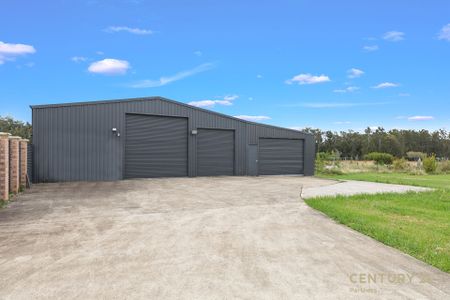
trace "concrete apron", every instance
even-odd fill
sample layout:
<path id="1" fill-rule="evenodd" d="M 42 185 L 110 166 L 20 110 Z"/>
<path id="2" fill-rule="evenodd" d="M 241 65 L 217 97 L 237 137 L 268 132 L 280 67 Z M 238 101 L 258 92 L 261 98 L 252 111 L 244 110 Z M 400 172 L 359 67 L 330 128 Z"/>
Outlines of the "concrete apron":
<path id="1" fill-rule="evenodd" d="M 305 177 L 207 177 L 54 184 L 39 184 L 23 194 L 7 208 L 0 210 L 0 270 L 2 277 L 0 284 L 0 298 L 15 299 L 46 298 L 85 299 L 108 298 L 196 299 L 207 298 L 288 299 L 292 298 L 343 299 L 360 298 L 377 299 L 381 298 L 448 299 L 450 295 L 450 275 L 337 223 L 306 205 L 300 198 L 300 190 L 335 185 L 334 181 Z"/>

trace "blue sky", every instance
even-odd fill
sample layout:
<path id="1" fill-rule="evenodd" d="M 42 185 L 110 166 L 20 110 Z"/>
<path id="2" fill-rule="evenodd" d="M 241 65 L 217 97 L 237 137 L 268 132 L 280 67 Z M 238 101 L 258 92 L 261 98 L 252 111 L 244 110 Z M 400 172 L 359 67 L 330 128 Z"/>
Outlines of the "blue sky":
<path id="1" fill-rule="evenodd" d="M 276 125 L 295 128 L 312 127 L 337 130 L 360 130 L 368 126 L 382 126 L 388 129 L 394 128 L 433 129 L 450 127 L 450 1 L 437 1 L 330 1 L 169 1 L 118 0 L 110 1 L 29 1 L 13 0 L 0 3 L 0 115 L 10 115 L 28 122 L 31 118 L 30 105 L 159 95 L 231 115 Z"/>

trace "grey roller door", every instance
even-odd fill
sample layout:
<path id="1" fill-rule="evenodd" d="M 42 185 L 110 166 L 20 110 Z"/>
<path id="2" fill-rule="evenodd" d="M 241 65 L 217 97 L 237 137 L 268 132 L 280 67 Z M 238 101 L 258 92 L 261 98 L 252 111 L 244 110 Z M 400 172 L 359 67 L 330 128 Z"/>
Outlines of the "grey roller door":
<path id="1" fill-rule="evenodd" d="M 183 118 L 127 114 L 126 119 L 125 163 L 125 178 L 173 177 L 187 176 L 187 160 L 188 138 L 187 119 Z"/>
<path id="2" fill-rule="evenodd" d="M 200 129 L 199 128 L 197 138 L 197 176 L 204 176 L 234 175 L 234 131 L 230 130 L 222 130 Z"/>
<path id="3" fill-rule="evenodd" d="M 261 175 L 271 175 L 294 174 L 303 174 L 304 158 L 304 140 L 294 139 L 277 139 L 259 138 L 259 160 L 258 173 Z"/>

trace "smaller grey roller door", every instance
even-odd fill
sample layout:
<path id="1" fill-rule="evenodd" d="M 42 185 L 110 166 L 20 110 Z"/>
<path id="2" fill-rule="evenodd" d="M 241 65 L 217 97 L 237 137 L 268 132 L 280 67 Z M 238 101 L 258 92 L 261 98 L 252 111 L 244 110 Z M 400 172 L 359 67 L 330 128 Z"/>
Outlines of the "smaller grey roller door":
<path id="1" fill-rule="evenodd" d="M 304 140 L 296 139 L 281 139 L 259 138 L 259 160 L 258 173 L 261 175 L 272 175 L 295 174 L 303 174 L 304 170 L 303 168 L 304 164 Z"/>
<path id="2" fill-rule="evenodd" d="M 230 130 L 199 129 L 197 137 L 197 176 L 211 176 L 230 175 L 234 175 L 234 131 Z"/>
<path id="3" fill-rule="evenodd" d="M 187 176 L 187 160 L 188 138 L 187 119 L 183 118 L 145 115 L 131 114 L 126 114 L 126 121 L 125 162 L 125 178 L 175 177 Z"/>

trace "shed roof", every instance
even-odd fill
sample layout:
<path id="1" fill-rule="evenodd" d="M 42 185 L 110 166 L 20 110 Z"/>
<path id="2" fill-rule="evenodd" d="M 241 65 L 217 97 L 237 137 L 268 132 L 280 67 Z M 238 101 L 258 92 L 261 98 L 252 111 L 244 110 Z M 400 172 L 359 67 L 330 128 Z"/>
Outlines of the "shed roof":
<path id="1" fill-rule="evenodd" d="M 201 108 L 184 103 L 159 96 L 152 96 L 148 97 L 128 98 L 122 99 L 106 100 L 88 101 L 80 102 L 62 103 L 54 104 L 34 105 L 30 105 L 31 109 L 39 109 L 52 108 L 65 107 L 76 106 L 95 105 L 110 104 L 126 102 L 151 101 L 157 100 L 166 102 L 187 107 L 197 110 L 217 115 L 223 117 L 254 125 L 270 127 L 282 129 L 291 131 L 300 132 L 304 134 L 312 135 L 313 134 L 288 128 L 259 123 L 245 120 L 224 114 L 212 111 L 207 109 Z"/>

